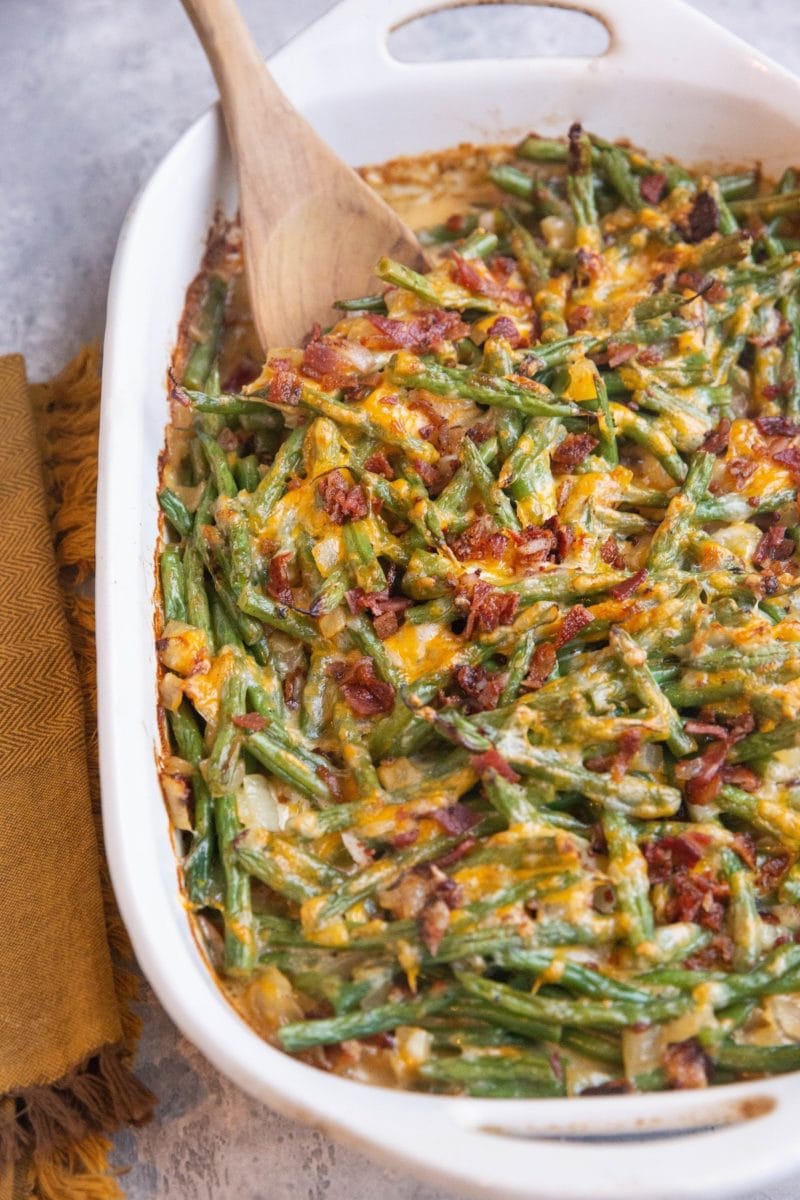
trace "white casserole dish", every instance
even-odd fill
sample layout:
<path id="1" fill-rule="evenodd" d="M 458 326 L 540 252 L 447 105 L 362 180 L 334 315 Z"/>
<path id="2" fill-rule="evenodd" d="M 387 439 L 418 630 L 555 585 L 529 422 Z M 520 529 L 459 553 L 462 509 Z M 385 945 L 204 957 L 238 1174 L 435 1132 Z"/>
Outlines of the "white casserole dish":
<path id="1" fill-rule="evenodd" d="M 688 1093 L 554 1100 L 487 1101 L 416 1095 L 368 1086 L 317 1071 L 266 1045 L 225 1001 L 194 941 L 179 892 L 176 865 L 155 766 L 158 743 L 152 613 L 158 459 L 167 415 L 165 377 L 188 284 L 197 270 L 215 206 L 236 207 L 233 178 L 219 112 L 212 108 L 167 155 L 131 209 L 120 238 L 110 289 L 103 380 L 97 577 L 100 740 L 106 846 L 119 905 L 144 972 L 175 1023 L 216 1066 L 256 1098 L 387 1160 L 473 1196 L 579 1200 L 679 1200 L 743 1194 L 800 1165 L 796 1112 L 800 1112 L 800 1074 Z M 345 0 L 278 54 L 271 65 L 288 94 L 330 144 L 354 165 L 471 141 L 514 139 L 528 130 L 560 135 L 575 118 L 608 138 L 627 136 L 657 154 L 672 153 L 689 162 L 747 163 L 758 159 L 769 173 L 800 157 L 800 81 L 676 0 L 560 0 L 560 6 L 592 12 L 609 28 L 610 46 L 600 58 L 400 64 L 388 55 L 385 33 L 420 13 L 420 0 Z"/>

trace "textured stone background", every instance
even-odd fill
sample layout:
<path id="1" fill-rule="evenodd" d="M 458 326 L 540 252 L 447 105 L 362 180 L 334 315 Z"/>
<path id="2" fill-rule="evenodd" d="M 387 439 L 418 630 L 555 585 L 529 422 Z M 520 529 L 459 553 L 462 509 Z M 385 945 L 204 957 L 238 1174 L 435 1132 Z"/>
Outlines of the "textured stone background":
<path id="1" fill-rule="evenodd" d="M 86 340 L 102 334 L 107 279 L 118 229 L 131 199 L 168 147 L 215 96 L 210 74 L 176 0 L 0 0 L 0 351 L 23 350 L 34 378 L 54 370 Z M 161 1099 L 156 1121 L 144 1131 L 118 1137 L 116 1155 L 130 1200 L 371 1200 L 446 1200 L 445 1195 L 402 1175 L 386 1171 L 313 1131 L 276 1115 L 250 1100 L 216 1072 L 178 1033 L 147 988 L 142 1005 L 145 1027 L 139 1058 L 140 1073 Z M 515 54 L 534 44 L 526 29 L 539 16 L 521 11 L 452 15 L 432 20 L 424 31 L 397 35 L 398 56 L 443 57 L 481 47 L 486 22 L 491 22 L 491 40 L 500 53 Z M 694 0 L 697 7 L 795 71 L 800 71 L 800 7 L 795 0 Z M 240 0 L 264 54 L 271 53 L 328 7 L 331 0 Z M 557 16 L 535 35 L 540 53 L 565 47 L 566 21 Z M 582 51 L 598 51 L 604 42 L 591 22 L 579 19 L 575 35 Z M 798 1200 L 799 1177 L 748 1200 Z M 797 157 L 797 147 L 787 147 L 787 157 Z"/>

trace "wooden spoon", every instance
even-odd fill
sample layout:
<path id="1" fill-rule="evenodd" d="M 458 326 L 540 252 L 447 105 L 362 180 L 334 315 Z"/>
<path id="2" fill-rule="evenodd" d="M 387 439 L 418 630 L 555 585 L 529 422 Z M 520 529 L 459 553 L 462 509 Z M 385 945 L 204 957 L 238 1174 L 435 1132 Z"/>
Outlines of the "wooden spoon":
<path id="1" fill-rule="evenodd" d="M 222 107 L 238 173 L 245 268 L 255 326 L 263 348 L 298 345 L 314 323 L 330 324 L 335 299 L 364 295 L 377 288 L 373 267 L 383 254 L 413 266 L 423 265 L 423 254 L 415 237 L 388 205 L 319 138 L 274 82 L 234 0 L 182 0 L 206 53 L 220 91 Z"/>

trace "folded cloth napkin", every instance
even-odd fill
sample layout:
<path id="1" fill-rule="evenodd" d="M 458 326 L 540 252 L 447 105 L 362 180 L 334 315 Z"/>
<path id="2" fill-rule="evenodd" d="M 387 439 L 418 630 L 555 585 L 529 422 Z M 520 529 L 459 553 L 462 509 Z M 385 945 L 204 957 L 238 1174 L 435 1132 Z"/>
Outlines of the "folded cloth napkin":
<path id="1" fill-rule="evenodd" d="M 0 923 L 0 1200 L 109 1200 L 122 1194 L 105 1157 L 110 1144 L 103 1135 L 126 1123 L 140 1123 L 152 1114 L 153 1096 L 131 1075 L 130 1062 L 138 1033 L 137 1019 L 130 1009 L 137 982 L 130 970 L 130 955 L 98 849 L 99 839 L 94 680 L 93 610 L 87 587 L 93 570 L 97 432 L 99 412 L 98 350 L 90 346 L 50 384 L 28 387 L 21 356 L 0 357 L 0 514 L 0 874 L 3 902 Z"/>

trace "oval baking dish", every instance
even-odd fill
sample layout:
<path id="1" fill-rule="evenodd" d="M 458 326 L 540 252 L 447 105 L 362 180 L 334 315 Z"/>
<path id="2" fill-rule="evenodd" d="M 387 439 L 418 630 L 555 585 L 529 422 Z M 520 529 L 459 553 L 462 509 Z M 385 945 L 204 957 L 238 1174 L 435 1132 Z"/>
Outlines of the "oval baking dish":
<path id="1" fill-rule="evenodd" d="M 215 1065 L 255 1097 L 384 1158 L 471 1195 L 571 1200 L 672 1200 L 740 1194 L 800 1164 L 792 1107 L 800 1098 L 798 1074 L 693 1092 L 560 1100 L 475 1100 L 389 1091 L 320 1072 L 268 1046 L 238 1017 L 216 985 L 194 940 L 182 902 L 157 771 L 156 669 L 152 632 L 153 566 L 158 527 L 156 493 L 166 411 L 165 376 L 187 285 L 196 272 L 214 210 L 235 208 L 235 187 L 219 114 L 215 108 L 198 121 L 167 156 L 133 206 L 120 238 L 110 289 L 103 383 L 97 579 L 101 760 L 106 844 L 117 897 L 139 961 L 170 1016 Z M 800 134 L 800 82 L 677 1 L 603 0 L 586 4 L 564 0 L 558 6 L 592 12 L 609 28 L 610 48 L 598 59 L 488 60 L 434 64 L 398 64 L 386 50 L 386 34 L 419 14 L 419 0 L 345 0 L 274 58 L 272 66 L 280 83 L 325 139 L 350 163 L 373 162 L 465 142 L 513 140 L 530 129 L 557 135 L 575 118 L 609 138 L 627 137 L 659 154 L 722 165 L 760 160 L 767 174 L 783 166 Z"/>

